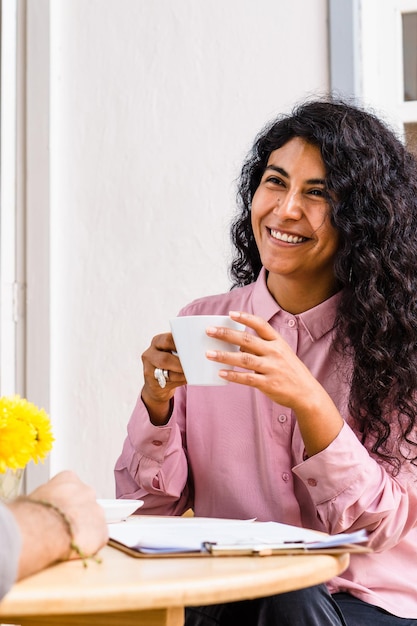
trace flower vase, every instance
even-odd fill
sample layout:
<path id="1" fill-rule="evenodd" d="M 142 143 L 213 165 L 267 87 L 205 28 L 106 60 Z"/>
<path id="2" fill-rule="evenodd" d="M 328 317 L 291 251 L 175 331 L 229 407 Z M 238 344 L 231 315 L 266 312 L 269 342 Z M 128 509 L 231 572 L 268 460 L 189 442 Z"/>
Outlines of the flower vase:
<path id="1" fill-rule="evenodd" d="M 11 500 L 19 496 L 21 492 L 23 483 L 24 469 L 18 469 L 14 470 L 9 468 L 3 473 L 0 473 L 0 500 L 4 502 Z"/>

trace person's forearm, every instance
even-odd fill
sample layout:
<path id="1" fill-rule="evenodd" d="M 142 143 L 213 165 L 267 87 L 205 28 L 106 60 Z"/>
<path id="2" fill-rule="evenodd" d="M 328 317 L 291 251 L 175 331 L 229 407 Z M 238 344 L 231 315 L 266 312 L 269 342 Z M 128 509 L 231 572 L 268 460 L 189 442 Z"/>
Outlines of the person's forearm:
<path id="1" fill-rule="evenodd" d="M 27 498 L 20 498 L 8 505 L 18 524 L 22 539 L 22 547 L 19 561 L 18 580 L 30 575 L 58 561 L 67 559 L 71 551 L 71 538 L 64 522 L 59 513 L 31 501 Z"/>
<path id="2" fill-rule="evenodd" d="M 151 423 L 156 426 L 163 426 L 167 424 L 172 414 L 173 404 L 173 399 L 169 400 L 165 402 L 156 401 L 149 397 L 147 393 L 146 388 L 144 388 L 141 395 L 143 403 L 147 409 Z"/>
<path id="3" fill-rule="evenodd" d="M 300 430 L 304 443 L 307 455 L 312 456 L 327 448 L 336 438 L 343 427 L 344 421 L 335 405 L 330 397 L 317 381 L 309 392 L 303 393 L 302 401 L 294 409 Z"/>

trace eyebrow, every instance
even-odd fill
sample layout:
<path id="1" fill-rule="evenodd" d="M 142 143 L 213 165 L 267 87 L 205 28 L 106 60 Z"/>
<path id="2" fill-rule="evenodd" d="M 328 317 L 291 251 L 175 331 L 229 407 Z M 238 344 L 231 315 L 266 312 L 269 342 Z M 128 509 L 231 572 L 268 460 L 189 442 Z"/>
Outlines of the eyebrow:
<path id="1" fill-rule="evenodd" d="M 290 179 L 290 175 L 282 168 L 278 166 L 271 164 L 266 166 L 265 171 L 270 170 L 276 171 L 284 177 L 288 179 Z M 326 182 L 325 179 L 322 179 L 319 178 L 315 179 L 310 179 L 305 182 L 308 184 L 317 185 L 321 185 L 326 186 Z"/>

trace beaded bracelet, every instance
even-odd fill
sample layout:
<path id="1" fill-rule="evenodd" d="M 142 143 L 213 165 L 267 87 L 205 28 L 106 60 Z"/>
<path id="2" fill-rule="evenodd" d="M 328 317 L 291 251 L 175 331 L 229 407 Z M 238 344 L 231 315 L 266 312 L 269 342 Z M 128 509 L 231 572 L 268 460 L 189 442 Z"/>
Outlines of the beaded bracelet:
<path id="1" fill-rule="evenodd" d="M 74 542 L 74 534 L 72 524 L 67 515 L 57 506 L 49 501 L 36 499 L 28 497 L 22 499 L 28 502 L 42 506 L 56 512 L 61 518 L 65 526 L 70 539 L 70 549 L 69 556 L 73 550 L 82 561 L 84 568 L 88 566 L 87 559 L 92 559 L 101 564 L 101 559 L 95 555 L 88 555 L 82 551 L 80 547 Z M 68 555 L 67 559 L 69 559 Z"/>

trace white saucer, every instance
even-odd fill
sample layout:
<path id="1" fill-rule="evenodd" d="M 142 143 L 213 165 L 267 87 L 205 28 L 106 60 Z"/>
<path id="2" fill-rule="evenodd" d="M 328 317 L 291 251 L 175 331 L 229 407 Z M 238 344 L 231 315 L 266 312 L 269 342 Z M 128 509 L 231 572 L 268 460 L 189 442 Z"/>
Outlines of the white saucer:
<path id="1" fill-rule="evenodd" d="M 143 500 L 117 499 L 97 499 L 98 504 L 103 507 L 107 523 L 111 523 L 124 521 L 129 516 L 135 512 L 139 508 L 143 505 Z"/>

